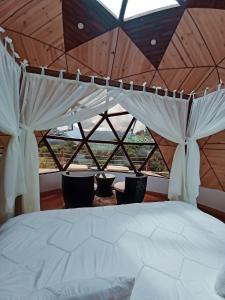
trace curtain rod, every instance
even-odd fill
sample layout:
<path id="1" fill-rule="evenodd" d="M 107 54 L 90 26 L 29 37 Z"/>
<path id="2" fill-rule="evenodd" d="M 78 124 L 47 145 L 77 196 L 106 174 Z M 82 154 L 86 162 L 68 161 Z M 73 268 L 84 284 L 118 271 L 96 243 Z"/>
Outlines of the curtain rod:
<path id="1" fill-rule="evenodd" d="M 144 90 L 147 92 L 151 93 L 155 93 L 157 89 L 157 94 L 163 96 L 166 94 L 171 97 L 175 96 L 176 98 L 189 99 L 191 95 L 184 94 L 183 93 L 181 98 L 181 93 L 162 89 L 158 88 L 159 87 L 153 88 L 145 87 Z M 36 67 L 26 66 L 26 71 L 29 73 L 41 74 L 42 68 Z M 49 69 L 45 68 L 44 72 L 46 73 L 44 74 L 50 76 L 55 77 L 59 77 L 59 71 Z M 108 79 L 104 79 L 99 77 L 94 77 L 94 81 L 96 84 L 105 86 Z M 63 78 L 72 80 L 76 80 L 76 74 L 69 73 L 67 72 L 63 72 Z M 86 82 L 91 82 L 93 77 L 79 74 L 79 81 Z M 108 81 L 109 86 L 118 87 L 118 89 L 121 85 L 121 81 L 109 80 Z M 143 91 L 143 87 L 144 86 L 138 85 L 132 85 L 132 89 L 138 91 Z M 131 84 L 130 84 L 123 82 L 122 86 L 124 90 L 128 90 L 131 88 Z"/>

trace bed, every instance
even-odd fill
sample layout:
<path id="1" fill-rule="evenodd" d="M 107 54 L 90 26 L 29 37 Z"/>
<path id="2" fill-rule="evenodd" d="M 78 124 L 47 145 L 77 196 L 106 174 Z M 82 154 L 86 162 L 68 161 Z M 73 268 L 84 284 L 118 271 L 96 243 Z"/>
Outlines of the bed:
<path id="1" fill-rule="evenodd" d="M 118 276 L 132 276 L 136 278 L 131 300 L 212 300 L 223 299 L 214 292 L 214 284 L 218 271 L 225 262 L 225 225 L 218 220 L 185 203 L 164 201 L 159 203 L 145 203 L 114 206 L 48 211 L 28 214 L 11 219 L 0 228 L 0 299 L 13 299 L 19 296 L 25 296 L 34 290 L 64 282 L 86 278 Z"/>

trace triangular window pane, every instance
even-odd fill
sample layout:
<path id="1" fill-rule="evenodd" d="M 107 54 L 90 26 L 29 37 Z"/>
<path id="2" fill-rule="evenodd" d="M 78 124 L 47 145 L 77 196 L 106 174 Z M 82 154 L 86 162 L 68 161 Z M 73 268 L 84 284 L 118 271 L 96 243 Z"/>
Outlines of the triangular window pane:
<path id="1" fill-rule="evenodd" d="M 133 118 L 130 114 L 125 114 L 127 115 L 122 115 L 109 117 L 109 119 L 118 135 L 121 139 L 123 137 L 127 129 Z"/>
<path id="2" fill-rule="evenodd" d="M 139 143 L 154 143 L 154 141 L 151 135 L 148 130 L 144 124 L 137 120 L 136 120 L 131 127 L 124 141 L 126 142 Z"/>
<path id="3" fill-rule="evenodd" d="M 153 172 L 154 174 L 153 175 L 163 176 L 168 177 L 169 175 L 169 171 L 159 150 L 158 148 L 153 154 L 149 160 L 146 165 L 145 170 L 150 172 L 151 173 Z"/>
<path id="4" fill-rule="evenodd" d="M 55 155 L 63 168 L 65 165 L 69 160 L 70 159 L 80 143 L 81 142 L 75 141 L 66 140 L 52 139 L 49 138 L 47 139 Z"/>
<path id="5" fill-rule="evenodd" d="M 39 145 L 39 173 L 45 173 L 54 172 L 59 170 L 51 154 L 48 149 L 44 143 L 45 142 L 41 142 Z"/>
<path id="6" fill-rule="evenodd" d="M 73 124 L 75 125 L 68 126 L 64 126 L 52 129 L 51 130 L 48 134 L 49 135 L 57 136 L 58 137 L 66 137 L 80 139 L 82 138 L 80 131 L 77 125 L 78 124 Z"/>
<path id="7" fill-rule="evenodd" d="M 139 170 L 145 161 L 151 151 L 153 150 L 154 146 L 152 145 L 144 145 L 126 144 L 124 146 L 127 152 L 129 157 L 135 166 L 136 170 Z"/>
<path id="8" fill-rule="evenodd" d="M 87 136 L 95 126 L 102 118 L 101 116 L 96 116 L 94 117 L 81 122 L 82 127 L 84 132 L 84 135 Z"/>
<path id="9" fill-rule="evenodd" d="M 126 110 L 119 104 L 118 104 L 113 107 L 109 109 L 107 113 L 109 114 L 116 113 L 126 112 Z"/>
<path id="10" fill-rule="evenodd" d="M 124 172 L 128 171 L 132 169 L 128 160 L 122 148 L 121 147 L 117 149 L 117 150 L 114 154 L 107 166 L 107 170 L 112 171 Z"/>
<path id="11" fill-rule="evenodd" d="M 83 145 L 83 146 L 75 157 L 71 163 L 68 168 L 68 170 L 79 171 L 84 171 L 89 169 L 92 167 L 96 167 L 96 165 L 91 156 L 86 146 L 87 145 Z"/>
<path id="12" fill-rule="evenodd" d="M 102 5 L 111 13 L 116 17 L 118 18 L 119 17 L 122 3 L 122 0 L 96 0 Z"/>
<path id="13" fill-rule="evenodd" d="M 178 2 L 175 0 L 143 0 L 139 1 L 135 0 L 128 0 L 124 18 L 125 20 L 131 18 L 141 15 L 143 15 L 156 11 L 172 7 L 179 6 Z"/>
<path id="14" fill-rule="evenodd" d="M 90 143 L 89 141 L 89 145 L 92 151 L 100 166 L 103 167 L 106 162 L 111 154 L 114 150 L 116 146 L 115 144 L 99 143 Z"/>
<path id="15" fill-rule="evenodd" d="M 91 140 L 108 141 L 115 141 L 117 140 L 116 137 L 110 127 L 107 121 L 105 119 L 96 129 L 93 134 L 88 138 Z"/>

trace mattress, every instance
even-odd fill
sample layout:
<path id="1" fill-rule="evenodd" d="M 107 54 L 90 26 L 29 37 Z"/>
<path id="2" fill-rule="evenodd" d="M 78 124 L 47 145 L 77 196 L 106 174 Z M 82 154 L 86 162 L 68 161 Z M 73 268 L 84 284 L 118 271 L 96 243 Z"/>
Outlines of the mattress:
<path id="1" fill-rule="evenodd" d="M 47 211 L 23 215 L 10 220 L 0 228 L 0 299 L 19 299 L 34 290 L 64 282 L 78 279 L 99 277 L 134 276 L 136 280 L 131 300 L 210 300 L 223 299 L 214 292 L 214 284 L 219 269 L 225 262 L 225 225 L 218 220 L 185 203 L 164 201 L 159 203 L 151 203 L 133 204 L 117 206 Z"/>

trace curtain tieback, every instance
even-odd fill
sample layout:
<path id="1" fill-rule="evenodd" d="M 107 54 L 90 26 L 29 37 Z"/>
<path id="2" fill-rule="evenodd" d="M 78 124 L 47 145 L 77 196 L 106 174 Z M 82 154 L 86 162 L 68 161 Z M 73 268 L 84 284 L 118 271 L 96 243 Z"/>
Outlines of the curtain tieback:
<path id="1" fill-rule="evenodd" d="M 196 139 L 195 138 L 187 137 L 186 136 L 185 140 L 179 143 L 181 146 L 185 146 L 188 145 L 193 142 L 196 142 Z"/>
<path id="2" fill-rule="evenodd" d="M 33 130 L 25 125 L 26 124 L 20 123 L 19 126 L 19 134 L 20 136 L 21 132 L 25 130 L 26 131 L 31 131 Z"/>

